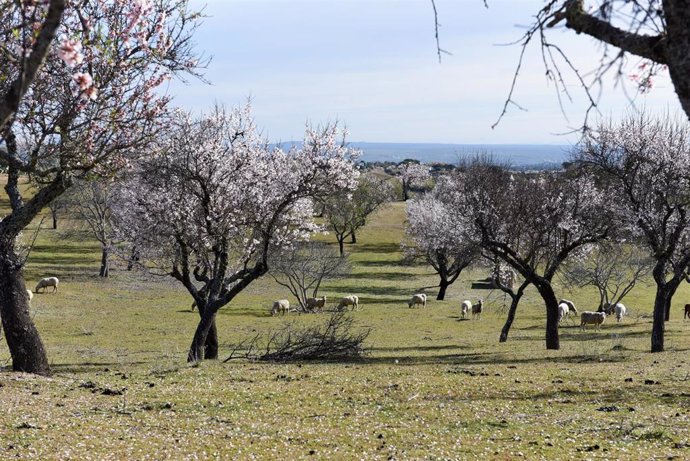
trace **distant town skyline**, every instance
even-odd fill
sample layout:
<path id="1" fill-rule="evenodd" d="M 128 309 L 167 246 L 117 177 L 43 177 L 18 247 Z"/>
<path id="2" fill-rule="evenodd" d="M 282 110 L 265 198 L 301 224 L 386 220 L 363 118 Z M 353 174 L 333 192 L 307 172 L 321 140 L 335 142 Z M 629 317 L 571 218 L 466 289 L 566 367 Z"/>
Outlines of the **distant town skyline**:
<path id="1" fill-rule="evenodd" d="M 490 127 L 498 117 L 507 96 L 521 48 L 505 44 L 517 41 L 543 2 L 536 0 L 490 0 L 488 10 L 482 0 L 437 0 L 441 46 L 451 53 L 438 62 L 430 0 L 192 0 L 192 8 L 203 9 L 207 17 L 195 36 L 198 49 L 212 59 L 204 74 L 211 85 L 192 79 L 185 85 L 173 82 L 169 89 L 176 105 L 195 111 L 206 110 L 216 103 L 235 106 L 251 99 L 257 124 L 271 142 L 301 140 L 306 122 L 317 124 L 337 120 L 348 128 L 350 141 L 406 143 L 513 144 L 571 144 L 577 141 L 577 134 L 562 135 L 581 124 L 587 104 L 582 92 L 571 78 L 572 104 L 563 94 L 565 119 L 552 85 L 547 82 L 537 44 L 532 44 L 520 73 L 515 99 L 526 111 L 513 106 L 495 130 Z M 599 47 L 591 38 L 560 29 L 550 32 L 579 68 L 587 71 L 597 66 Z M 635 97 L 637 106 L 656 113 L 677 113 L 680 107 L 669 79 L 661 76 L 649 94 L 637 96 L 631 81 L 627 92 Z M 631 109 L 627 96 L 609 80 L 599 105 L 602 116 L 618 118 Z M 639 63 L 631 59 L 630 73 Z"/>

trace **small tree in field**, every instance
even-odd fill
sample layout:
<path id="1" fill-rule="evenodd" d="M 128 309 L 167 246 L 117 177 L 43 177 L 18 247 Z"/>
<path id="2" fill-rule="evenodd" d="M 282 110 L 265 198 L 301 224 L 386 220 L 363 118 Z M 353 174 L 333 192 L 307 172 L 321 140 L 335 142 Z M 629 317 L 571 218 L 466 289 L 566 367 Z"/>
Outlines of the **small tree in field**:
<path id="1" fill-rule="evenodd" d="M 117 238 L 113 213 L 116 199 L 114 186 L 110 180 L 93 180 L 80 182 L 74 186 L 69 195 L 70 202 L 68 206 L 73 217 L 87 229 L 89 233 L 101 246 L 101 260 L 99 272 L 99 277 L 109 278 L 110 258 L 117 242 Z"/>
<path id="2" fill-rule="evenodd" d="M 581 163 L 590 167 L 605 180 L 611 184 L 612 217 L 644 247 L 649 251 L 654 262 L 652 273 L 657 288 L 654 306 L 654 317 L 652 331 L 651 352 L 664 351 L 664 322 L 669 318 L 672 298 L 681 282 L 685 279 L 685 273 L 690 262 L 690 168 L 690 125 L 686 122 L 678 122 L 668 119 L 653 119 L 642 115 L 634 117 L 629 117 L 619 124 L 608 123 L 602 124 L 583 141 L 576 159 Z"/>
<path id="3" fill-rule="evenodd" d="M 652 266 L 651 259 L 638 248 L 632 245 L 628 245 L 603 242 L 590 251 L 584 251 L 581 257 L 572 257 L 563 267 L 561 276 L 567 286 L 582 288 L 586 286 L 594 286 L 598 291 L 600 296 L 598 310 L 602 312 L 607 305 L 614 305 L 619 302 L 643 279 L 650 273 Z"/>
<path id="4" fill-rule="evenodd" d="M 605 205 L 605 196 L 595 187 L 594 180 L 584 173 L 572 176 L 553 172 L 544 172 L 534 176 L 513 173 L 485 158 L 479 158 L 464 165 L 454 177 L 454 191 L 446 197 L 446 203 L 453 204 L 459 216 L 468 217 L 472 225 L 469 229 L 472 237 L 478 239 L 482 248 L 503 260 L 528 282 L 536 287 L 544 301 L 546 309 L 546 349 L 559 349 L 558 322 L 558 302 L 552 284 L 552 279 L 563 262 L 578 248 L 605 238 L 609 234 L 611 225 Z"/>
<path id="5" fill-rule="evenodd" d="M 155 92 L 156 88 L 174 74 L 180 72 L 193 72 L 197 62 L 189 41 L 199 15 L 186 11 L 187 0 L 163 0 L 155 2 L 127 2 L 112 0 L 85 0 L 63 12 L 58 33 L 66 38 L 49 50 L 46 61 L 37 74 L 30 92 L 25 92 L 11 118 L 1 129 L 0 156 L 8 166 L 6 190 L 12 211 L 0 221 L 0 313 L 15 370 L 47 374 L 49 367 L 44 346 L 30 316 L 22 269 L 23 263 L 17 255 L 17 240 L 20 233 L 50 202 L 64 193 L 77 178 L 110 176 L 142 153 L 156 136 L 160 120 L 165 114 L 168 99 Z M 3 50 L 27 50 L 26 40 L 31 36 L 21 26 L 16 33 L 9 31 Z M 20 178 L 24 175 L 30 177 L 34 186 L 29 194 L 20 192 Z M 17 76 L 10 67 L 0 67 L 1 81 L 10 81 Z M 28 7 L 38 2 L 18 2 Z M 7 53 L 1 54 L 0 59 L 7 59 Z"/>
<path id="6" fill-rule="evenodd" d="M 406 201 L 409 199 L 409 191 L 411 187 L 420 186 L 431 178 L 428 167 L 416 161 L 408 160 L 400 163 L 397 168 L 397 173 L 396 175 L 400 180 L 402 184 L 403 200 Z"/>
<path id="7" fill-rule="evenodd" d="M 444 183 L 439 183 L 433 192 L 414 199 L 408 203 L 406 235 L 408 243 L 403 244 L 403 254 L 408 259 L 415 259 L 420 258 L 432 266 L 440 278 L 437 300 L 444 300 L 447 288 L 457 280 L 463 270 L 467 267 L 478 257 L 479 247 L 476 242 L 467 239 L 468 233 L 466 229 L 469 224 L 465 218 L 454 212 L 436 196 L 445 194 Z"/>
<path id="8" fill-rule="evenodd" d="M 492 272 L 491 280 L 494 286 L 511 298 L 511 302 L 504 325 L 502 328 L 499 338 L 500 343 L 506 342 L 511 328 L 514 321 L 519 303 L 523 295 L 525 290 L 532 283 L 528 280 L 522 280 L 519 286 L 516 289 L 515 282 L 515 276 L 512 270 L 503 268 L 502 260 L 492 252 L 484 251 L 482 255 L 484 259 L 491 263 L 494 268 Z"/>
<path id="9" fill-rule="evenodd" d="M 368 217 L 381 206 L 392 198 L 392 187 L 389 182 L 371 175 L 361 175 L 356 190 L 351 193 L 345 193 L 335 194 L 327 198 L 322 204 L 322 208 L 328 230 L 334 233 L 339 245 L 340 256 L 344 256 L 344 243 L 347 237 L 351 237 L 351 243 L 356 243 L 356 231 L 364 226 Z"/>
<path id="10" fill-rule="evenodd" d="M 316 242 L 306 242 L 300 244 L 296 244 L 291 247 L 276 251 L 271 256 L 270 261 L 271 267 L 270 274 L 278 284 L 287 288 L 292 295 L 296 297 L 302 310 L 306 311 L 306 299 L 310 297 L 317 297 L 322 281 L 341 278 L 349 274 L 351 269 L 347 258 L 341 257 L 331 246 Z"/>
<path id="11" fill-rule="evenodd" d="M 218 342 L 215 321 L 217 312 L 254 281 L 268 272 L 270 264 L 269 254 L 275 248 L 287 247 L 306 238 L 318 227 L 313 224 L 312 199 L 321 199 L 330 194 L 355 187 L 358 174 L 349 150 L 337 139 L 338 127 L 328 126 L 318 130 L 309 129 L 301 148 L 286 152 L 269 146 L 258 134 L 247 107 L 228 112 L 220 108 L 198 119 L 181 112 L 175 119 L 169 133 L 161 139 L 157 155 L 142 163 L 122 193 L 123 200 L 131 207 L 118 207 L 123 213 L 118 219 L 128 240 L 135 243 L 142 256 L 182 283 L 197 304 L 200 317 L 188 354 L 188 361 L 218 358 Z"/>

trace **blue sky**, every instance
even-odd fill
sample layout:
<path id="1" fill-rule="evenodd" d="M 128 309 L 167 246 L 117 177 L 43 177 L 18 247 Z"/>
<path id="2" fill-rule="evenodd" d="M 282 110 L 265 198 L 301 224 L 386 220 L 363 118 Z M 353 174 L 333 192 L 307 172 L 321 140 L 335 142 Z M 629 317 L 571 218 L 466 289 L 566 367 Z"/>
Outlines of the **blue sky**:
<path id="1" fill-rule="evenodd" d="M 177 105 L 199 112 L 217 103 L 236 106 L 251 98 L 257 124 L 271 141 L 301 140 L 307 120 L 314 124 L 336 120 L 348 127 L 350 141 L 503 144 L 568 144 L 577 141 L 577 135 L 561 135 L 582 123 L 586 104 L 573 79 L 569 79 L 575 102 L 566 104 L 567 120 L 561 113 L 553 86 L 546 80 L 537 45 L 531 48 L 520 75 L 515 98 L 527 111 L 512 108 L 496 129 L 491 129 L 505 101 L 520 50 L 518 46 L 499 46 L 516 41 L 544 1 L 535 0 L 489 0 L 489 9 L 484 8 L 482 0 L 437 0 L 442 47 L 453 53 L 438 64 L 430 0 L 192 0 L 192 5 L 208 15 L 195 37 L 199 51 L 213 58 L 205 73 L 210 86 L 194 80 L 185 85 L 174 83 L 169 89 Z M 597 45 L 591 38 L 556 29 L 551 34 L 581 69 L 593 69 L 598 61 Z M 669 80 L 659 77 L 651 94 L 637 96 L 636 104 L 650 111 L 674 113 L 680 109 Z M 630 106 L 627 97 L 609 81 L 599 105 L 604 117 L 621 117 Z"/>

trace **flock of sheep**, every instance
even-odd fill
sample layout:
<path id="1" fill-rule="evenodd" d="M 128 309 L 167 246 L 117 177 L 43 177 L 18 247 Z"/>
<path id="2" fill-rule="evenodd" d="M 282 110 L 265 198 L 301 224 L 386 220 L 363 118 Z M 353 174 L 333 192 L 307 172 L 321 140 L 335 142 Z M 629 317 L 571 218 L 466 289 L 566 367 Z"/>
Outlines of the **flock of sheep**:
<path id="1" fill-rule="evenodd" d="M 598 328 L 604 323 L 607 315 L 615 314 L 618 323 L 627 312 L 626 308 L 622 303 L 606 304 L 603 312 L 583 311 L 580 315 L 580 326 L 583 330 L 587 325 L 593 325 Z M 474 305 L 470 300 L 466 300 L 461 303 L 460 312 L 461 318 L 465 319 L 471 310 L 473 319 L 480 319 L 483 308 L 483 301 L 480 297 Z M 558 306 L 559 312 L 559 323 L 568 318 L 570 314 L 577 315 L 578 311 L 572 301 L 565 299 L 561 299 Z M 319 298 L 313 297 L 305 299 L 305 307 L 308 312 L 322 312 L 327 302 L 327 297 L 323 296 Z M 281 299 L 273 302 L 270 312 L 272 316 L 289 314 L 291 311 L 289 299 Z M 57 292 L 59 281 L 57 277 L 49 277 L 39 280 L 34 291 L 39 294 L 41 288 L 45 292 L 48 287 L 53 287 L 52 292 Z M 351 305 L 354 311 L 359 308 L 359 297 L 355 295 L 349 295 L 340 299 L 336 306 L 336 310 L 342 310 Z M 412 295 L 408 303 L 409 308 L 419 305 L 426 308 L 427 300 L 427 295 L 423 293 L 417 293 Z M 685 305 L 685 317 L 690 317 L 690 305 Z M 33 292 L 27 288 L 29 302 L 33 297 Z"/>
<path id="2" fill-rule="evenodd" d="M 584 311 L 580 313 L 580 328 L 584 330 L 587 325 L 593 325 L 599 329 L 608 315 L 615 314 L 617 322 L 620 322 L 627 312 L 626 307 L 621 303 L 611 304 L 607 303 L 602 312 Z M 461 319 L 465 319 L 471 311 L 473 319 L 480 319 L 483 308 L 483 299 L 479 297 L 477 303 L 473 303 L 469 300 L 465 300 L 461 303 L 460 312 Z M 578 311 L 572 301 L 565 299 L 561 299 L 558 304 L 559 324 L 571 315 L 578 315 Z M 274 301 L 270 310 L 270 315 L 275 316 L 280 314 L 284 315 L 297 309 L 291 309 L 289 300 L 282 299 Z M 305 307 L 307 312 L 322 312 L 327 300 L 326 296 L 318 298 L 306 298 Z M 353 294 L 340 299 L 336 306 L 336 310 L 341 310 L 351 305 L 355 311 L 359 306 L 359 298 Z M 427 300 L 427 295 L 423 293 L 415 293 L 408 302 L 409 309 L 418 305 L 426 308 Z M 685 310 L 686 316 L 690 317 L 690 303 Z"/>
<path id="3" fill-rule="evenodd" d="M 326 304 L 327 300 L 326 295 L 319 298 L 313 297 L 305 299 L 305 310 L 308 312 L 322 312 Z M 297 310 L 295 309 L 291 309 L 289 300 L 284 299 L 274 301 L 270 310 L 270 315 L 275 316 L 279 314 L 284 315 Z M 352 310 L 355 310 L 359 308 L 359 297 L 355 295 L 352 295 L 341 298 L 338 302 L 335 309 L 339 311 L 344 309 L 349 306 L 352 306 Z"/>

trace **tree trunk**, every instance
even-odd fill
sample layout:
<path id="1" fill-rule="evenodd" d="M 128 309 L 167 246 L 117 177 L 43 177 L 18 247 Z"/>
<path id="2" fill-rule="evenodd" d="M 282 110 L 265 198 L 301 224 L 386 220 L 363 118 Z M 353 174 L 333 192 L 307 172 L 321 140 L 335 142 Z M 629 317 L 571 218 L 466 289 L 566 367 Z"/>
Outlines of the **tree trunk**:
<path id="1" fill-rule="evenodd" d="M 52 226 L 53 230 L 57 230 L 58 228 L 58 221 L 57 214 L 56 210 L 51 210 L 52 222 Z"/>
<path id="2" fill-rule="evenodd" d="M 107 278 L 109 277 L 109 248 L 103 246 L 102 251 L 101 264 L 99 274 L 100 277 Z"/>
<path id="3" fill-rule="evenodd" d="M 341 257 L 344 256 L 344 237 L 338 236 L 337 238 L 339 246 L 339 253 Z"/>
<path id="4" fill-rule="evenodd" d="M 218 351 L 219 347 L 217 330 L 215 316 L 209 329 L 204 347 L 204 360 L 218 360 Z"/>
<path id="5" fill-rule="evenodd" d="M 546 349 L 555 350 L 560 349 L 558 326 L 558 301 L 551 285 L 549 281 L 543 279 L 542 281 L 534 284 L 537 288 L 545 303 L 547 317 L 546 320 Z"/>
<path id="6" fill-rule="evenodd" d="M 356 231 L 353 227 L 351 230 L 351 244 L 357 244 Z"/>
<path id="7" fill-rule="evenodd" d="M 217 358 L 217 332 L 215 326 L 215 322 L 216 312 L 208 308 L 203 309 L 203 313 L 201 313 L 202 307 L 198 306 L 201 314 L 201 318 L 196 330 L 193 340 L 188 353 L 188 362 L 196 362 L 206 359 Z M 211 354 L 215 353 L 215 357 L 205 357 L 207 349 Z M 209 344 L 207 343 L 209 336 L 215 335 L 214 340 Z M 214 334 L 208 334 L 213 330 Z M 212 345 L 215 340 L 215 347 Z"/>
<path id="8" fill-rule="evenodd" d="M 511 303 L 505 323 L 500 333 L 499 342 L 502 343 L 506 342 L 508 338 L 508 335 L 514 321 L 519 302 L 522 296 L 522 293 L 519 293 L 511 297 Z"/>
<path id="9" fill-rule="evenodd" d="M 655 298 L 653 317 L 653 323 L 651 341 L 651 352 L 664 352 L 664 342 L 665 320 L 666 307 L 670 304 L 667 290 L 665 285 L 657 285 L 657 290 Z"/>
<path id="10" fill-rule="evenodd" d="M 139 252 L 136 246 L 133 246 L 131 254 L 128 262 L 127 269 L 129 271 L 131 271 L 136 263 L 139 261 L 140 257 Z"/>
<path id="11" fill-rule="evenodd" d="M 404 181 L 402 182 L 403 196 L 403 200 L 406 201 L 409 199 L 409 192 L 407 183 Z"/>
<path id="12" fill-rule="evenodd" d="M 664 13 L 664 19 L 666 23 L 666 54 L 669 74 L 673 83 L 675 91 L 687 118 L 690 119 L 690 60 L 688 57 L 688 48 L 690 45 L 690 37 L 687 32 L 688 20 L 690 13 L 687 2 L 667 2 L 663 2 Z"/>
<path id="13" fill-rule="evenodd" d="M 440 301 L 444 300 L 446 293 L 447 288 L 450 284 L 447 279 L 441 278 L 439 286 L 439 291 L 436 299 Z"/>
<path id="14" fill-rule="evenodd" d="M 13 370 L 18 371 L 43 375 L 50 375 L 50 369 L 44 345 L 30 315 L 28 298 L 22 272 L 22 265 L 16 253 L 11 238 L 10 243 L 6 240 L 0 244 L 0 314 L 8 346 L 12 359 Z"/>
<path id="15" fill-rule="evenodd" d="M 670 320 L 671 302 L 670 296 L 666 301 L 665 311 L 665 315 L 664 319 L 665 321 L 669 321 Z"/>

